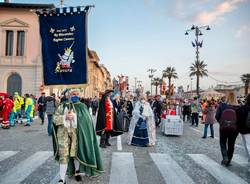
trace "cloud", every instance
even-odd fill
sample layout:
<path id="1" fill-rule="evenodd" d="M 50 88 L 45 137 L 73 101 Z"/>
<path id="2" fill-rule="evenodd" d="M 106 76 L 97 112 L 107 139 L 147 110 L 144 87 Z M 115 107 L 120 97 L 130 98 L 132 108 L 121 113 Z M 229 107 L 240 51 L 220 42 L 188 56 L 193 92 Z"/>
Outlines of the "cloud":
<path id="1" fill-rule="evenodd" d="M 243 35 L 249 32 L 250 32 L 250 24 L 248 25 L 244 25 L 240 27 L 237 31 L 235 36 L 238 38 L 242 37 Z"/>
<path id="2" fill-rule="evenodd" d="M 214 9 L 210 11 L 202 11 L 195 15 L 194 14 L 193 21 L 197 24 L 209 24 L 220 21 L 224 19 L 224 14 L 231 12 L 236 9 L 239 5 L 247 1 L 248 0 L 224 0 L 224 1 L 216 5 Z"/>

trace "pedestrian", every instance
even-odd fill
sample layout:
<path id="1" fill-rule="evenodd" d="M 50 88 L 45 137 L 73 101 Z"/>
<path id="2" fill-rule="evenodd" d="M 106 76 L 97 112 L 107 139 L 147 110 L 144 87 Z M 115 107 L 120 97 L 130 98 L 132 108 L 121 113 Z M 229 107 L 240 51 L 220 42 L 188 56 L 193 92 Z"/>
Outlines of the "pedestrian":
<path id="1" fill-rule="evenodd" d="M 33 99 L 31 99 L 29 94 L 25 94 L 25 113 L 27 121 L 25 125 L 23 126 L 30 126 L 31 124 L 31 115 L 33 112 L 32 113 L 33 109 Z"/>
<path id="2" fill-rule="evenodd" d="M 23 122 L 23 118 L 22 107 L 24 104 L 24 98 L 21 96 L 20 96 L 18 92 L 15 92 L 14 95 L 14 102 L 15 118 L 15 123 L 18 123 L 18 120 L 20 120 L 20 124 L 24 123 Z"/>
<path id="3" fill-rule="evenodd" d="M 156 126 L 159 126 L 161 122 L 162 105 L 162 104 L 160 100 L 161 96 L 159 95 L 158 95 L 155 97 L 155 101 L 153 103 L 153 109 L 155 120 Z"/>
<path id="4" fill-rule="evenodd" d="M 121 109 L 121 104 L 120 95 L 119 94 L 115 94 L 114 98 L 113 96 L 113 100 L 112 103 L 113 101 L 113 106 L 117 115 L 120 113 Z"/>
<path id="5" fill-rule="evenodd" d="M 50 95 L 52 96 L 48 96 L 46 97 L 44 102 L 47 116 L 48 122 L 47 133 L 48 131 L 48 136 L 51 136 L 52 134 L 52 128 L 53 120 L 53 116 L 55 112 L 56 106 L 55 94 Z"/>
<path id="6" fill-rule="evenodd" d="M 105 148 L 107 147 L 105 146 L 111 146 L 110 142 L 109 141 L 110 137 L 121 135 L 123 133 L 122 126 L 118 121 L 117 116 L 110 98 L 113 92 L 113 90 L 106 90 L 101 99 L 99 106 L 97 118 L 96 129 L 96 134 L 100 136 L 101 136 L 100 141 L 100 147 Z"/>
<path id="7" fill-rule="evenodd" d="M 13 103 L 12 109 L 9 115 L 9 123 L 10 127 L 14 127 L 15 125 L 15 115 L 16 111 L 15 108 L 14 100 L 12 96 L 9 97 L 9 98 Z"/>
<path id="8" fill-rule="evenodd" d="M 191 116 L 192 124 L 193 126 L 195 123 L 196 127 L 198 127 L 199 121 L 199 111 L 200 113 L 202 108 L 200 103 L 199 102 L 197 97 L 194 97 L 193 101 L 191 105 L 191 114 L 192 112 Z"/>
<path id="9" fill-rule="evenodd" d="M 141 146 L 154 146 L 156 141 L 156 128 L 153 110 L 152 109 L 150 105 L 146 100 L 146 95 L 142 95 L 138 98 L 140 99 L 135 105 L 133 112 L 133 116 L 130 123 L 129 132 L 129 140 L 128 144 L 130 145 Z"/>
<path id="10" fill-rule="evenodd" d="M 96 114 L 98 107 L 99 101 L 96 95 L 95 97 L 92 101 L 91 105 L 92 109 L 92 112 L 93 116 L 96 116 Z"/>
<path id="11" fill-rule="evenodd" d="M 75 175 L 76 181 L 82 181 L 81 174 L 85 174 L 88 176 L 96 176 L 103 172 L 103 164 L 94 129 L 92 119 L 86 106 L 86 105 L 80 102 L 79 94 L 79 90 L 73 88 L 70 92 L 70 98 L 69 102 L 64 102 L 59 105 L 55 113 L 53 123 L 53 146 L 54 150 L 55 158 L 59 163 L 59 178 L 58 184 L 62 184 L 66 183 L 66 171 L 69 176 Z"/>
<path id="12" fill-rule="evenodd" d="M 45 97 L 46 99 L 45 94 L 46 93 L 42 92 L 41 95 L 38 100 L 38 108 L 39 116 L 41 120 L 41 125 L 45 124 L 44 123 L 45 113 Z"/>
<path id="13" fill-rule="evenodd" d="M 209 137 L 214 138 L 214 133 L 213 124 L 216 123 L 215 115 L 216 111 L 214 106 L 213 105 L 211 101 L 206 101 L 207 105 L 205 109 L 203 111 L 204 115 L 205 113 L 205 117 L 204 124 L 205 124 L 204 129 L 204 133 L 202 138 L 206 138 L 207 136 L 207 131 L 209 125 L 210 127 L 210 132 L 211 136 Z"/>
<path id="14" fill-rule="evenodd" d="M 237 115 L 237 127 L 240 134 L 241 132 L 244 147 L 245 147 L 246 152 L 248 157 L 248 161 L 250 162 L 250 94 L 248 94 L 246 98 L 246 100 L 245 105 L 242 106 L 236 111 Z"/>
<path id="15" fill-rule="evenodd" d="M 185 100 L 182 108 L 183 118 L 183 122 L 185 122 L 187 118 L 187 121 L 190 121 L 191 113 L 191 107 L 189 102 L 187 101 L 189 100 Z"/>
<path id="16" fill-rule="evenodd" d="M 236 112 L 236 111 L 239 107 L 235 94 L 233 92 L 229 92 L 227 99 L 227 103 L 225 97 L 222 98 L 222 101 L 217 110 L 216 115 L 216 119 L 219 123 L 220 127 L 219 134 L 220 132 L 220 144 L 221 152 L 223 160 L 222 159 L 221 164 L 227 166 L 227 167 L 231 165 L 231 161 L 233 157 L 235 142 L 239 132 L 238 132 L 236 124 L 237 119 Z"/>

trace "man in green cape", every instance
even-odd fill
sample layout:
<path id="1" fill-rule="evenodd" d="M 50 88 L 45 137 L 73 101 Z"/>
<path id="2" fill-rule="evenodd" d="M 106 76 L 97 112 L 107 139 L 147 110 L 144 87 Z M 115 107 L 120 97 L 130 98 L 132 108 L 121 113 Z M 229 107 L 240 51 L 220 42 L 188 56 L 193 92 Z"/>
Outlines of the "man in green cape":
<path id="1" fill-rule="evenodd" d="M 70 93 L 70 98 L 69 102 L 65 102 L 60 104 L 55 113 L 53 120 L 53 142 L 54 154 L 55 158 L 60 164 L 60 179 L 58 183 L 62 184 L 66 183 L 65 181 L 66 171 L 69 176 L 75 175 L 75 179 L 78 181 L 82 180 L 80 173 L 84 173 L 90 176 L 95 176 L 103 172 L 103 164 L 94 129 L 92 119 L 88 110 L 85 104 L 81 103 L 79 99 L 79 90 L 73 89 Z"/>

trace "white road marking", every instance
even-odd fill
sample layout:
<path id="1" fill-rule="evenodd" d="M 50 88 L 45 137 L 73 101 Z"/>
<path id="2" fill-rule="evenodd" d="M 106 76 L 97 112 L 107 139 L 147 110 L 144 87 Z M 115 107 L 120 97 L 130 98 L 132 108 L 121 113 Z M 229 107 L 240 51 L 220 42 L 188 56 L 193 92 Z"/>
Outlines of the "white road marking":
<path id="1" fill-rule="evenodd" d="M 150 155 L 152 159 L 157 166 L 163 177 L 166 183 L 175 184 L 184 184 L 182 183 L 194 184 L 194 182 L 186 173 L 178 164 L 176 161 L 174 161 L 172 157 L 168 154 L 154 153 L 150 153 Z"/>
<path id="2" fill-rule="evenodd" d="M 246 184 L 249 182 L 247 182 L 238 176 L 216 162 L 205 155 L 201 154 L 188 154 L 190 158 L 192 158 L 194 161 L 195 162 L 207 171 L 222 184 Z"/>
<path id="3" fill-rule="evenodd" d="M 18 151 L 0 151 L 0 162 L 18 153 Z"/>
<path id="4" fill-rule="evenodd" d="M 2 177 L 1 175 L 1 184 L 18 184 L 21 182 L 34 171 L 41 165 L 50 157 L 53 155 L 52 152 L 48 151 L 41 151 L 34 154 L 28 158 L 21 162 L 17 165 L 11 169 L 6 172 Z"/>
<path id="5" fill-rule="evenodd" d="M 203 131 L 201 131 L 192 127 L 189 128 L 203 135 Z M 238 144 L 235 144 L 236 147 L 244 149 L 244 147 Z M 219 138 L 215 136 L 214 138 L 218 140 L 219 140 Z"/>
<path id="6" fill-rule="evenodd" d="M 59 180 L 60 175 L 59 172 L 58 172 L 54 178 L 50 181 L 50 184 L 56 184 Z"/>
<path id="7" fill-rule="evenodd" d="M 134 163 L 133 154 L 128 152 L 114 152 L 112 155 L 112 161 L 111 168 L 110 179 L 109 184 L 138 184 L 137 176 L 135 167 Z"/>
<path id="8" fill-rule="evenodd" d="M 248 166 L 248 159 L 247 158 L 242 156 L 238 154 L 234 154 L 233 157 L 232 161 L 244 167 L 247 166 Z"/>
<path id="9" fill-rule="evenodd" d="M 117 150 L 120 151 L 122 150 L 122 144 L 121 139 L 121 135 L 117 136 Z"/>

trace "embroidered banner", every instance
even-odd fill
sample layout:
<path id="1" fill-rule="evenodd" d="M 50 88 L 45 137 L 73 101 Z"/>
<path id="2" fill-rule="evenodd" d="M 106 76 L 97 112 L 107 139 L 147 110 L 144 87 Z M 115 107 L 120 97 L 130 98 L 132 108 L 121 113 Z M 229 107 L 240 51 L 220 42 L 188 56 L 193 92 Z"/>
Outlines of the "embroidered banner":
<path id="1" fill-rule="evenodd" d="M 87 48 L 86 27 L 87 11 L 83 10 L 80 8 L 58 8 L 51 11 L 47 11 L 37 12 L 39 16 L 40 29 L 40 33 L 42 42 L 42 55 L 43 71 L 44 85 L 66 85 L 87 84 Z"/>

